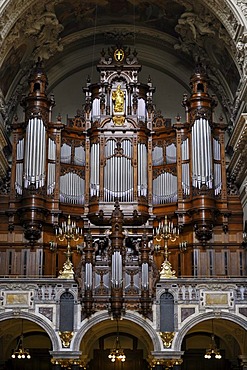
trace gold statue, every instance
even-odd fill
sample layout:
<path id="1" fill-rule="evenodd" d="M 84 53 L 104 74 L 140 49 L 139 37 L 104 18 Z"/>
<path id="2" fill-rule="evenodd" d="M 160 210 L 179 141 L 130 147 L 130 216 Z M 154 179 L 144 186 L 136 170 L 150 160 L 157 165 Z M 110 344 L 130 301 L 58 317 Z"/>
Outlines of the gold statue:
<path id="1" fill-rule="evenodd" d="M 113 91 L 112 95 L 112 99 L 115 105 L 114 106 L 114 111 L 117 112 L 123 112 L 124 110 L 124 93 L 121 89 L 121 87 L 122 86 L 118 85 L 117 90 Z"/>

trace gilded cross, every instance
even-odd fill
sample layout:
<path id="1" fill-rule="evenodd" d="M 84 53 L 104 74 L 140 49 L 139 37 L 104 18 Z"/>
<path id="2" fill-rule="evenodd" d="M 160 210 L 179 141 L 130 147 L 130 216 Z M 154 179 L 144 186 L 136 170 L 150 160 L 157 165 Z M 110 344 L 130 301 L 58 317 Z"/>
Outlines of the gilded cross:
<path id="1" fill-rule="evenodd" d="M 124 53 L 122 49 L 117 49 L 114 54 L 115 59 L 118 61 L 122 61 L 124 57 Z"/>

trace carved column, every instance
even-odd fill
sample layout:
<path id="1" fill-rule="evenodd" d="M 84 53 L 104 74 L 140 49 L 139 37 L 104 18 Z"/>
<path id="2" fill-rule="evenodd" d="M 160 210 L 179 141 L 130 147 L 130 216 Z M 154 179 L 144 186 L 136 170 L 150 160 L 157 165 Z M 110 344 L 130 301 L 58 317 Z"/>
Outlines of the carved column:
<path id="1" fill-rule="evenodd" d="M 114 318 L 120 318 L 121 316 L 123 305 L 123 286 L 122 282 L 123 260 L 123 241 L 124 237 L 122 229 L 123 225 L 123 214 L 120 208 L 118 201 L 115 201 L 115 209 L 112 213 L 111 221 L 112 227 L 112 232 L 110 237 L 111 241 L 111 246 L 110 250 L 111 258 L 111 279 L 112 283 L 111 290 L 111 296 L 110 300 L 111 304 L 111 311 Z"/>
<path id="2" fill-rule="evenodd" d="M 83 300 L 84 304 L 84 310 L 87 317 L 91 315 L 92 313 L 93 298 L 92 295 L 92 280 L 93 272 L 92 274 L 93 264 L 93 252 L 94 250 L 92 246 L 92 236 L 90 232 L 90 230 L 86 236 L 86 247 L 84 248 L 85 258 L 85 287 L 85 291 Z M 91 274 L 90 272 L 91 269 Z"/>
<path id="3" fill-rule="evenodd" d="M 149 283 L 148 279 L 149 275 L 149 257 L 150 249 L 148 246 L 148 237 L 146 233 L 144 233 L 142 237 L 140 252 L 141 254 L 141 261 L 142 275 L 143 279 L 145 279 L 145 275 L 144 271 L 146 268 L 147 276 L 147 280 L 141 282 L 141 307 L 142 313 L 145 317 L 150 313 L 151 309 L 151 298 L 149 292 Z"/>

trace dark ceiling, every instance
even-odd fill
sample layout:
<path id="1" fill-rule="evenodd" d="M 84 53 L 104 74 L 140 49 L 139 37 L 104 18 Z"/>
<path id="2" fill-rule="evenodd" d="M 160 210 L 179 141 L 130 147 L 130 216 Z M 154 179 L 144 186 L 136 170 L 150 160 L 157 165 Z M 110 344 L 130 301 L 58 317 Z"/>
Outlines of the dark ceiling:
<path id="1" fill-rule="evenodd" d="M 40 0 L 33 0 L 32 5 L 24 9 L 17 20 L 6 38 L 6 52 L 0 71 L 0 88 L 11 109 L 25 88 L 27 81 L 27 74 L 33 64 L 39 56 L 44 60 L 47 70 L 52 76 L 51 83 L 53 87 L 66 77 L 93 64 L 96 65 L 99 59 L 98 49 L 121 42 L 126 45 L 139 48 L 138 52 L 142 51 L 142 64 L 151 67 L 171 76 L 176 75 L 178 80 L 184 84 L 188 84 L 188 78 L 183 76 L 183 68 L 192 69 L 198 60 L 208 67 L 213 90 L 229 114 L 233 103 L 240 79 L 239 67 L 233 57 L 233 42 L 224 24 L 220 21 L 218 13 L 214 13 L 209 8 L 204 0 L 193 1 L 189 0 L 151 0 L 147 1 L 137 0 L 95 0 L 91 1 L 81 0 L 66 1 L 54 0 L 50 1 Z M 95 46 L 93 61 L 87 48 Z M 228 19 L 230 23 L 232 16 L 229 12 Z"/>

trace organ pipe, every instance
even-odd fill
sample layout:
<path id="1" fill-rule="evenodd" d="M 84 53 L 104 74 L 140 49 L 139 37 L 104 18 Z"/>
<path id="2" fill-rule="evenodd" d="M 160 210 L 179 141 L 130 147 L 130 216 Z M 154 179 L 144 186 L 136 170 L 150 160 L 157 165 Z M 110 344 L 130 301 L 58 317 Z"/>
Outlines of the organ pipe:
<path id="1" fill-rule="evenodd" d="M 50 138 L 48 140 L 48 164 L 47 183 L 47 194 L 50 195 L 54 192 L 55 187 L 56 169 L 55 161 L 56 159 L 56 145 L 54 141 Z M 53 163 L 50 162 L 53 161 Z"/>
<path id="2" fill-rule="evenodd" d="M 212 188 L 212 181 L 213 177 L 212 168 L 212 164 L 211 159 L 212 155 L 211 134 L 211 130 L 207 119 L 199 118 L 195 122 L 192 128 L 192 145 L 193 149 L 192 153 L 192 182 L 193 186 L 199 189 L 205 184 L 208 188 Z"/>
<path id="3" fill-rule="evenodd" d="M 24 147 L 24 139 L 21 139 L 17 144 L 16 163 L 16 170 L 15 187 L 17 194 L 21 195 L 23 190 L 23 184 L 22 186 L 23 176 L 23 165 Z"/>
<path id="4" fill-rule="evenodd" d="M 75 165 L 79 165 L 84 166 L 85 164 L 85 148 L 82 146 L 77 146 L 79 147 L 75 147 L 74 162 Z"/>
<path id="5" fill-rule="evenodd" d="M 144 99 L 139 99 L 138 104 L 137 112 L 138 116 L 138 119 L 144 121 L 145 121 L 146 117 L 146 105 Z"/>
<path id="6" fill-rule="evenodd" d="M 71 146 L 65 143 L 63 143 L 63 145 L 61 147 L 61 163 L 69 163 L 67 164 L 71 163 Z"/>
<path id="7" fill-rule="evenodd" d="M 149 277 L 148 270 L 149 266 L 148 268 L 148 263 L 142 263 L 142 270 L 141 275 L 142 273 L 141 277 L 142 275 L 141 285 L 142 289 L 147 290 L 149 285 Z"/>
<path id="8" fill-rule="evenodd" d="M 104 201 L 109 202 L 113 202 L 117 197 L 120 202 L 129 202 L 133 201 L 133 169 L 131 161 L 132 157 L 132 153 L 131 142 L 128 140 L 122 140 L 120 149 L 117 146 L 115 140 L 108 140 L 105 147 L 105 154 L 106 162 L 104 170 Z"/>
<path id="9" fill-rule="evenodd" d="M 75 173 L 70 172 L 60 177 L 60 201 L 65 203 L 76 204 L 84 204 L 85 181 L 85 180 Z"/>
<path id="10" fill-rule="evenodd" d="M 90 170 L 91 168 L 90 177 L 90 193 L 91 197 L 94 196 L 99 196 L 99 186 L 100 188 L 99 180 L 99 176 L 100 152 L 100 147 L 98 142 L 97 144 L 93 144 L 91 148 L 91 152 L 90 159 L 91 159 L 90 164 Z"/>
<path id="11" fill-rule="evenodd" d="M 221 193 L 222 187 L 221 165 L 221 149 L 219 141 L 215 139 L 213 139 L 213 146 L 214 164 L 214 187 L 215 195 L 217 196 Z"/>
<path id="12" fill-rule="evenodd" d="M 163 204 L 171 202 L 176 202 L 177 200 L 177 176 L 175 176 L 168 172 L 161 173 L 158 177 L 153 180 L 153 203 L 156 204 Z"/>
<path id="13" fill-rule="evenodd" d="M 155 146 L 157 147 L 154 147 L 152 154 L 152 158 L 153 166 L 157 166 L 162 165 L 164 164 L 164 160 L 163 149 L 162 147 Z"/>
<path id="14" fill-rule="evenodd" d="M 189 161 L 189 142 L 188 137 L 187 139 L 183 141 L 181 146 L 182 158 L 182 186 L 183 192 L 187 197 L 190 193 L 190 169 L 188 161 Z"/>
<path id="15" fill-rule="evenodd" d="M 118 288 L 122 286 L 123 279 L 122 276 L 122 256 L 120 252 L 121 251 L 114 251 L 114 252 L 112 255 L 112 280 L 111 280 L 113 289 L 114 288 Z"/>
<path id="16" fill-rule="evenodd" d="M 147 149 L 145 144 L 138 144 L 138 196 L 147 196 Z"/>
<path id="17" fill-rule="evenodd" d="M 169 145 L 166 148 L 166 163 L 176 163 L 176 147 L 173 143 Z"/>
<path id="18" fill-rule="evenodd" d="M 92 289 L 93 272 L 92 268 L 92 264 L 91 262 L 87 262 L 85 266 L 85 286 L 86 290 L 91 289 Z"/>
<path id="19" fill-rule="evenodd" d="M 24 187 L 27 188 L 31 185 L 34 185 L 36 189 L 37 189 L 43 186 L 45 181 L 45 165 L 46 143 L 46 134 L 45 127 L 41 118 L 37 117 L 30 118 L 27 126 L 26 135 L 25 159 L 24 166 Z"/>

